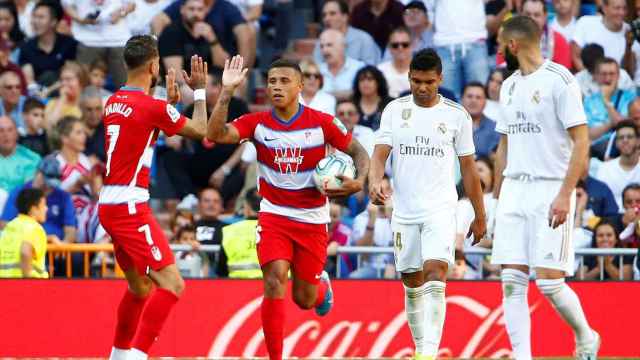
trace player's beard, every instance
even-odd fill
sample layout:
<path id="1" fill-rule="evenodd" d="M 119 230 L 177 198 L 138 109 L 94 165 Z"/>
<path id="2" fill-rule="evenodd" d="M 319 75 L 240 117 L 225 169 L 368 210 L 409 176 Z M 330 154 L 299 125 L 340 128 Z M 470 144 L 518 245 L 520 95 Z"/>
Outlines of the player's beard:
<path id="1" fill-rule="evenodd" d="M 507 70 L 512 71 L 512 72 L 519 69 L 519 62 L 516 56 L 510 51 L 508 47 L 505 47 L 505 52 L 504 54 Z"/>

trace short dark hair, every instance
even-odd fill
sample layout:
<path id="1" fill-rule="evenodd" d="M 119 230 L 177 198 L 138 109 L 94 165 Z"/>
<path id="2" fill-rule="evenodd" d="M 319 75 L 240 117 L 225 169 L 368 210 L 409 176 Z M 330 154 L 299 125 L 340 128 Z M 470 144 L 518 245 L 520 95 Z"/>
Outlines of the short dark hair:
<path id="1" fill-rule="evenodd" d="M 527 16 L 519 15 L 511 18 L 504 22 L 502 26 L 502 33 L 506 36 L 512 36 L 520 38 L 525 39 L 531 42 L 538 42 L 540 38 L 541 34 L 541 30 L 535 21 L 531 18 Z"/>
<path id="2" fill-rule="evenodd" d="M 485 96 L 486 97 L 487 97 L 487 93 L 485 87 L 485 85 L 478 81 L 469 81 L 463 88 L 462 95 L 464 96 L 465 92 L 466 94 L 467 89 L 475 87 L 480 88 L 482 89 Z"/>
<path id="3" fill-rule="evenodd" d="M 618 63 L 615 59 L 608 57 L 603 57 L 596 60 L 594 68 L 594 71 L 597 72 L 600 66 L 606 64 L 615 64 L 619 69 L 619 65 Z"/>
<path id="4" fill-rule="evenodd" d="M 253 211 L 258 212 L 260 207 L 260 203 L 262 199 L 262 198 L 259 194 L 257 188 L 252 188 L 247 191 L 245 195 L 245 201 Z"/>
<path id="5" fill-rule="evenodd" d="M 620 130 L 624 128 L 629 128 L 633 129 L 636 136 L 640 136 L 640 130 L 637 128 L 632 120 L 625 120 L 621 121 L 616 125 L 615 130 L 616 133 Z"/>
<path id="6" fill-rule="evenodd" d="M 634 183 L 631 183 L 624 187 L 623 191 L 622 192 L 622 197 L 624 203 L 624 200 L 628 191 L 635 190 L 640 190 L 640 183 Z"/>
<path id="7" fill-rule="evenodd" d="M 347 103 L 353 104 L 357 109 L 357 105 L 353 99 L 349 98 L 343 98 L 345 99 L 338 100 L 336 104 L 336 109 L 341 105 Z"/>
<path id="8" fill-rule="evenodd" d="M 615 237 L 616 239 L 616 243 L 613 247 L 617 247 L 617 244 L 620 240 L 620 232 L 615 223 L 615 222 L 608 218 L 601 218 L 601 220 L 595 225 L 593 229 L 592 242 L 591 246 L 594 248 L 598 247 L 597 246 L 597 240 L 596 242 L 597 232 L 598 228 L 608 225 L 609 226 L 614 230 Z"/>
<path id="9" fill-rule="evenodd" d="M 28 215 L 30 211 L 34 206 L 38 206 L 42 198 L 44 198 L 44 193 L 41 189 L 33 188 L 25 188 L 19 192 L 16 201 L 16 205 L 17 209 L 20 214 Z"/>
<path id="10" fill-rule="evenodd" d="M 189 232 L 194 233 L 196 232 L 196 228 L 193 225 L 189 224 L 183 226 L 178 229 L 175 235 L 175 241 L 179 240 L 181 237 L 183 233 Z"/>
<path id="11" fill-rule="evenodd" d="M 63 11 L 62 7 L 59 2 L 60 1 L 50 0 L 40 0 L 34 7 L 32 11 L 40 7 L 44 7 L 48 8 L 52 17 L 56 19 L 56 21 L 60 21 L 62 19 L 63 15 Z"/>
<path id="12" fill-rule="evenodd" d="M 542 5 L 544 13 L 547 13 L 548 11 L 546 7 L 546 4 L 544 0 L 524 0 L 521 6 L 524 7 L 525 3 L 529 2 L 538 3 Z"/>
<path id="13" fill-rule="evenodd" d="M 431 48 L 427 48 L 422 50 L 415 54 L 410 64 L 410 71 L 436 71 L 436 73 L 441 74 L 442 72 L 442 62 L 440 58 L 435 50 Z"/>
<path id="14" fill-rule="evenodd" d="M 591 73 L 593 73 L 595 69 L 596 62 L 605 56 L 604 52 L 604 48 L 600 45 L 595 43 L 591 43 L 584 46 L 581 51 L 580 57 L 586 69 Z"/>
<path id="15" fill-rule="evenodd" d="M 135 69 L 145 64 L 150 60 L 159 56 L 157 41 L 152 35 L 135 35 L 126 42 L 124 50 L 124 60 L 126 65 L 129 70 Z"/>
<path id="16" fill-rule="evenodd" d="M 26 99 L 24 103 L 22 112 L 26 114 L 36 109 L 44 109 L 45 105 L 38 99 L 34 97 L 30 97 Z"/>
<path id="17" fill-rule="evenodd" d="M 75 123 L 82 123 L 81 119 L 74 116 L 65 116 L 57 122 L 50 136 L 50 144 L 52 148 L 57 149 L 61 149 L 62 145 L 62 137 L 68 136 L 71 132 Z"/>
<path id="18" fill-rule="evenodd" d="M 326 0 L 322 6 L 324 7 L 327 4 L 331 2 L 333 2 L 337 4 L 341 13 L 344 14 L 349 14 L 349 4 L 344 0 Z"/>
<path id="19" fill-rule="evenodd" d="M 278 59 L 271 63 L 268 69 L 268 72 L 273 69 L 278 68 L 290 68 L 294 70 L 299 74 L 302 75 L 302 71 L 298 63 L 294 61 L 282 58 Z"/>

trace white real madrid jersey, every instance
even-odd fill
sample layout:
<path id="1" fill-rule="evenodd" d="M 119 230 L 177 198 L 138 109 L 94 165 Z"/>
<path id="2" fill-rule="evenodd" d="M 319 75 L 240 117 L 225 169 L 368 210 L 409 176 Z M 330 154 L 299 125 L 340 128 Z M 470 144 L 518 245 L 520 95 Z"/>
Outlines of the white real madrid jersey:
<path id="1" fill-rule="evenodd" d="M 508 135 L 507 162 L 503 176 L 517 176 L 521 175 L 562 180 L 566 175 L 573 145 L 567 129 L 586 123 L 579 85 L 571 73 L 563 66 L 547 60 L 535 71 L 525 76 L 518 70 L 503 82 L 500 93 L 500 101 L 503 115 L 496 125 L 496 131 Z"/>
<path id="2" fill-rule="evenodd" d="M 457 157 L 475 154 L 472 131 L 472 120 L 462 106 L 441 96 L 438 103 L 432 107 L 422 107 L 415 104 L 411 95 L 391 101 L 385 108 L 382 114 L 380 127 L 376 135 L 376 144 L 388 145 L 392 147 L 393 208 L 393 220 L 399 223 L 410 224 L 423 223 L 432 215 L 444 209 L 455 209 L 457 198 L 454 169 Z"/>

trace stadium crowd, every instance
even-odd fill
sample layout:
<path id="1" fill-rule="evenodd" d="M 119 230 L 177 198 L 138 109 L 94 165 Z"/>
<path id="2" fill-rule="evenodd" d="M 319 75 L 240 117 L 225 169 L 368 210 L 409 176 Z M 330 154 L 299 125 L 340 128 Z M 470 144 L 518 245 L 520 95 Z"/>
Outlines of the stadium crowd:
<path id="1" fill-rule="evenodd" d="M 501 84 L 509 75 L 501 55 L 496 54 L 496 37 L 502 21 L 516 14 L 529 15 L 544 29 L 541 44 L 544 56 L 572 70 L 581 87 L 591 142 L 591 164 L 578 185 L 574 235 L 575 247 L 639 248 L 640 240 L 640 75 L 640 1 L 624 0 L 315 0 L 0 0 L 0 228 L 6 229 L 14 218 L 25 215 L 17 201 L 27 188 L 40 189 L 46 198 L 47 215 L 43 225 L 48 243 L 108 243 L 110 239 L 97 221 L 97 200 L 105 170 L 104 126 L 101 121 L 105 100 L 122 85 L 126 74 L 122 57 L 123 45 L 132 34 L 156 34 L 163 68 L 185 69 L 194 53 L 202 57 L 211 65 L 205 96 L 211 112 L 221 91 L 220 69 L 227 57 L 241 53 L 250 68 L 248 85 L 230 102 L 229 121 L 247 112 L 266 110 L 263 71 L 275 57 L 299 59 L 305 83 L 300 101 L 310 107 L 335 115 L 371 154 L 382 111 L 391 100 L 409 93 L 408 71 L 413 52 L 434 47 L 443 61 L 442 95 L 462 104 L 473 120 L 473 135 L 489 221 L 493 219 L 493 159 L 499 138 L 494 126 L 501 115 L 499 100 Z M 252 144 L 224 145 L 191 141 L 176 136 L 162 138 L 155 152 L 151 191 L 154 207 L 172 243 L 191 245 L 191 250 L 176 253 L 177 264 L 186 277 L 260 277 L 257 260 L 244 250 L 255 246 L 256 213 L 260 199 L 256 189 L 256 153 Z M 391 247 L 391 203 L 381 206 L 371 204 L 365 191 L 340 201 L 332 201 L 327 270 L 334 276 L 358 278 L 396 278 L 391 253 L 359 257 L 336 253 L 338 245 Z M 474 212 L 461 190 L 457 218 L 456 265 L 449 276 L 460 279 L 497 278 L 500 272 L 482 255 L 464 254 L 470 243 L 465 238 Z M 621 263 L 612 257 L 586 258 L 578 270 L 586 278 L 633 279 L 634 258 L 626 256 Z M 192 93 L 184 85 L 178 109 L 189 117 L 193 111 Z M 220 253 L 202 253 L 198 247 L 211 244 L 223 245 Z M 97 253 L 91 261 L 97 266 L 105 256 L 112 265 L 110 254 Z M 154 89 L 157 97 L 167 96 L 162 83 Z M 75 270 L 81 271 L 82 256 L 73 259 Z M 23 231 L 33 233 L 33 221 Z M 24 240 L 42 247 L 26 235 Z M 11 234 L 21 229 L 16 222 Z M 483 246 L 490 246 L 490 235 Z"/>

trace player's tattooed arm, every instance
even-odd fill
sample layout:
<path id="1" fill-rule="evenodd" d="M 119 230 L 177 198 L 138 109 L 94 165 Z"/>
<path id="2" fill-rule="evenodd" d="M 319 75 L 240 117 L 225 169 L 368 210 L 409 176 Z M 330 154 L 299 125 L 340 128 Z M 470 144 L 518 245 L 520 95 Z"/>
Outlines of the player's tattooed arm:
<path id="1" fill-rule="evenodd" d="M 240 140 L 240 135 L 235 127 L 226 123 L 228 114 L 228 107 L 235 91 L 243 82 L 248 69 L 243 67 L 244 59 L 240 56 L 236 55 L 231 59 L 226 60 L 222 77 L 222 82 L 223 88 L 209 120 L 206 137 L 210 141 L 217 143 L 238 143 Z"/>
<path id="2" fill-rule="evenodd" d="M 472 244 L 476 244 L 480 242 L 486 233 L 486 215 L 484 205 L 483 195 L 480 178 L 477 172 L 474 157 L 474 155 L 459 156 L 460 167 L 465 194 L 467 194 L 474 210 L 475 216 L 474 220 L 471 225 L 467 236 L 474 235 L 474 238 Z"/>
<path id="3" fill-rule="evenodd" d="M 369 171 L 370 160 L 366 151 L 358 141 L 353 137 L 345 152 L 353 159 L 356 169 L 356 179 L 351 179 L 341 175 L 337 176 L 342 182 L 342 187 L 333 190 L 329 189 L 326 190 L 327 195 L 332 198 L 337 197 L 345 197 L 362 190 L 364 187 L 364 183 Z"/>

